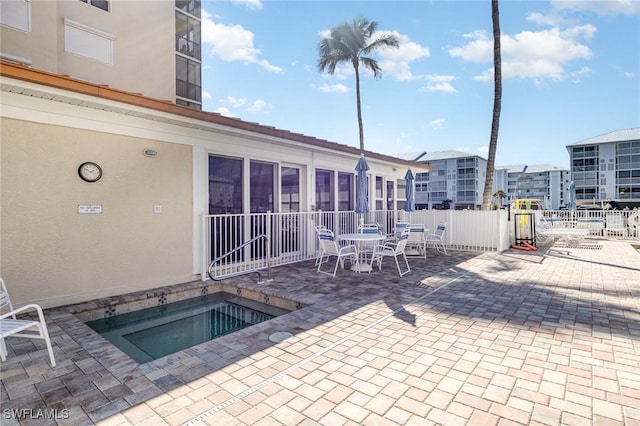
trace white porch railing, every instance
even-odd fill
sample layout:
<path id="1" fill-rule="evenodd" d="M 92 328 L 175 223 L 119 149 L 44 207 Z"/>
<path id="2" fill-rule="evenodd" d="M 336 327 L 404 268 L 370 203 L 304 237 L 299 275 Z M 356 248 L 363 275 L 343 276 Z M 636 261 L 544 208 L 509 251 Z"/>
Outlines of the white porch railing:
<path id="1" fill-rule="evenodd" d="M 394 225 L 398 220 L 418 224 L 424 224 L 432 233 L 440 222 L 447 222 L 447 229 L 444 235 L 444 243 L 448 250 L 504 251 L 509 246 L 509 229 L 507 225 L 507 211 L 482 211 L 425 210 L 408 213 L 403 211 L 374 211 L 361 216 L 352 211 L 284 213 L 236 214 L 226 215 L 203 215 L 203 244 L 202 279 L 207 279 L 210 262 L 228 253 L 260 234 L 266 234 L 271 239 L 268 243 L 264 240 L 257 241 L 227 256 L 212 269 L 216 276 L 236 275 L 243 272 L 267 268 L 267 249 L 266 244 L 270 244 L 271 266 L 275 266 L 298 262 L 315 258 L 317 250 L 315 231 L 316 226 L 322 225 L 334 231 L 336 235 L 355 232 L 359 223 L 379 223 L 384 233 L 392 233 Z"/>

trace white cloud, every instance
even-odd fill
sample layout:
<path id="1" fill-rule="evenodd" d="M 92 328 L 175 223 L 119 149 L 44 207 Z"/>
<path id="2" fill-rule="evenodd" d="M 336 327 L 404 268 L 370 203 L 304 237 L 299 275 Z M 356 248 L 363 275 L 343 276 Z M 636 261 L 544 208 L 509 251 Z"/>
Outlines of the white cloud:
<path id="1" fill-rule="evenodd" d="M 563 66 L 572 61 L 581 59 L 586 60 L 592 58 L 592 51 L 584 42 L 590 41 L 596 31 L 595 27 L 591 25 L 581 25 L 562 30 L 555 28 L 539 31 L 523 31 L 513 36 L 506 34 L 501 34 L 502 78 L 507 79 L 518 78 L 540 80 L 549 79 L 556 81 L 566 78 L 567 74 Z M 454 48 L 449 51 L 450 55 L 470 62 L 493 63 L 493 40 L 489 38 L 485 32 L 475 32 L 465 36 L 472 40 L 463 46 Z M 483 81 L 493 81 L 493 67 L 474 78 Z"/>
<path id="2" fill-rule="evenodd" d="M 213 111 L 224 116 L 231 117 L 238 117 L 227 108 L 223 107 L 220 107 Z"/>
<path id="3" fill-rule="evenodd" d="M 256 100 L 250 102 L 247 98 L 239 97 L 227 96 L 227 97 L 220 99 L 219 103 L 223 105 L 228 105 L 235 109 L 243 109 L 250 112 L 259 112 L 271 107 L 269 103 L 264 100 L 260 99 Z M 215 111 L 225 115 L 234 117 L 238 116 L 234 113 L 231 110 L 225 106 L 221 106 Z"/>
<path id="4" fill-rule="evenodd" d="M 441 119 L 435 119 L 428 123 L 428 127 L 434 129 L 440 129 L 444 128 L 445 121 L 447 121 L 443 118 L 439 118 Z"/>
<path id="5" fill-rule="evenodd" d="M 419 76 L 414 76 L 409 65 L 413 61 L 430 56 L 430 52 L 429 48 L 420 45 L 410 40 L 408 36 L 400 34 L 396 31 L 390 32 L 380 32 L 379 35 L 386 34 L 391 34 L 396 36 L 399 40 L 399 44 L 398 48 L 384 48 L 379 50 L 379 54 L 381 58 L 379 64 L 384 74 L 390 75 L 400 81 L 408 81 L 420 78 Z"/>
<path id="6" fill-rule="evenodd" d="M 280 72 L 284 69 L 271 64 L 266 59 L 260 59 L 261 51 L 254 47 L 254 34 L 250 31 L 245 29 L 240 25 L 227 25 L 213 21 L 212 15 L 202 9 L 202 42 L 209 48 L 209 53 L 225 61 L 231 62 L 236 61 L 241 61 L 247 64 L 256 64 L 268 71 L 273 72 Z"/>
<path id="7" fill-rule="evenodd" d="M 585 0 L 551 0 L 551 7 L 557 10 L 584 11 L 593 12 L 600 15 L 616 15 L 620 14 L 627 15 L 636 15 L 640 14 L 640 3 L 636 0 Z"/>
<path id="8" fill-rule="evenodd" d="M 580 70 L 576 71 L 570 73 L 571 81 L 575 83 L 581 82 L 583 77 L 588 75 L 592 73 L 592 69 L 588 67 L 582 67 Z"/>
<path id="9" fill-rule="evenodd" d="M 326 93 L 344 93 L 349 91 L 349 89 L 346 85 L 340 84 L 324 84 L 317 88 L 319 90 Z"/>
<path id="10" fill-rule="evenodd" d="M 257 112 L 262 111 L 270 106 L 266 101 L 260 99 L 255 101 L 247 108 L 247 111 L 253 112 Z"/>
<path id="11" fill-rule="evenodd" d="M 420 91 L 431 92 L 445 92 L 449 93 L 456 92 L 456 90 L 451 83 L 456 78 L 452 76 L 438 75 L 426 75 L 427 85 L 420 88 Z"/>
<path id="12" fill-rule="evenodd" d="M 205 100 L 210 100 L 212 99 L 212 95 L 208 92 L 203 90 L 202 93 L 202 99 Z"/>
<path id="13" fill-rule="evenodd" d="M 235 108 L 241 107 L 247 103 L 247 99 L 245 98 L 238 98 L 231 96 L 227 96 L 227 97 L 220 100 L 221 103 L 228 104 Z"/>
<path id="14" fill-rule="evenodd" d="M 636 76 L 636 74 L 632 72 L 624 72 L 624 77 L 628 79 L 634 79 Z"/>
<path id="15" fill-rule="evenodd" d="M 262 4 L 260 0 L 232 0 L 232 2 L 238 4 L 243 5 L 249 8 L 250 9 L 258 10 L 262 9 Z"/>
<path id="16" fill-rule="evenodd" d="M 477 153 L 482 156 L 488 156 L 489 151 L 489 147 L 487 146 L 481 146 L 476 149 L 476 151 Z"/>

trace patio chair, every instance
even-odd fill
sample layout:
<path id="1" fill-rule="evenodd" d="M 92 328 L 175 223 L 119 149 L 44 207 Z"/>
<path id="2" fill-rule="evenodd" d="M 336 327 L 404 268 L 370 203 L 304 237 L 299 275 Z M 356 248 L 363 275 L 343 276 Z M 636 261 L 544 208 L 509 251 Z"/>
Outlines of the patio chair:
<path id="1" fill-rule="evenodd" d="M 387 239 L 386 237 L 385 242 L 397 242 L 400 235 L 401 235 L 402 231 L 408 228 L 410 224 L 407 222 L 397 222 L 394 227 L 392 232 L 388 234 L 387 235 Z"/>
<path id="2" fill-rule="evenodd" d="M 624 218 L 621 213 L 607 213 L 605 219 L 606 229 L 607 235 L 615 234 L 619 234 L 624 237 L 628 236 L 627 235 L 627 228 L 624 222 Z"/>
<path id="3" fill-rule="evenodd" d="M 0 315 L 0 360 L 6 361 L 8 353 L 5 342 L 5 338 L 10 337 L 37 339 L 41 339 L 45 340 L 52 367 L 56 367 L 56 362 L 54 356 L 42 308 L 36 304 L 29 304 L 17 309 L 13 308 L 4 280 L 0 277 L 0 311 L 8 307 L 9 312 Z M 24 318 L 18 319 L 16 315 L 31 310 L 35 310 L 38 316 L 37 320 Z"/>
<path id="4" fill-rule="evenodd" d="M 322 225 L 318 225 L 316 226 L 315 227 L 316 239 L 318 243 L 318 247 L 319 249 L 320 245 L 319 233 L 321 230 L 325 230 L 329 229 L 326 226 Z M 317 254 L 316 253 L 315 265 L 317 266 L 320 261 L 321 255 L 321 250 L 318 249 Z"/>
<path id="5" fill-rule="evenodd" d="M 371 268 L 373 268 L 374 261 L 377 261 L 379 270 L 381 270 L 382 262 L 385 257 L 393 257 L 395 261 L 400 278 L 410 272 L 410 267 L 406 256 L 405 251 L 410 233 L 408 229 L 405 229 L 398 238 L 398 242 L 396 244 L 392 243 L 386 243 L 382 245 L 376 245 L 374 248 L 371 260 Z M 407 269 L 406 271 L 402 272 L 398 259 L 401 255 L 406 265 Z"/>
<path id="6" fill-rule="evenodd" d="M 335 277 L 337 269 L 339 263 L 344 270 L 344 259 L 347 258 L 355 265 L 358 261 L 358 250 L 355 245 L 350 245 L 340 246 L 336 240 L 332 231 L 327 229 L 318 231 L 318 235 L 320 246 L 320 258 L 317 265 L 317 272 L 326 274 Z M 332 256 L 336 256 L 336 262 L 334 268 L 333 273 L 326 272 L 321 269 L 323 264 L 328 262 Z"/>
<path id="7" fill-rule="evenodd" d="M 411 256 L 415 256 L 422 257 L 426 259 L 426 230 L 424 225 L 420 224 L 410 224 L 408 228 L 407 254 Z"/>
<path id="8" fill-rule="evenodd" d="M 380 234 L 380 226 L 376 223 L 370 223 L 366 224 L 358 225 L 358 233 L 369 234 Z M 373 252 L 373 250 L 376 244 L 375 242 L 364 242 L 359 245 L 359 250 L 365 257 Z"/>
<path id="9" fill-rule="evenodd" d="M 432 246 L 439 251 L 443 251 L 445 255 L 447 255 L 446 248 L 444 245 L 443 237 L 446 230 L 446 222 L 440 222 L 437 227 L 435 233 L 429 234 L 426 237 L 426 246 Z"/>

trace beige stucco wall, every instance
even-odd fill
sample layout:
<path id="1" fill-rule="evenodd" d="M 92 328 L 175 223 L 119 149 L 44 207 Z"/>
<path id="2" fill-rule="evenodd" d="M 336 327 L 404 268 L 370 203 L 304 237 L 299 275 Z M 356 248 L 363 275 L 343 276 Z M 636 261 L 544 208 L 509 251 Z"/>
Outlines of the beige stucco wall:
<path id="1" fill-rule="evenodd" d="M 0 52 L 32 61 L 32 67 L 57 74 L 68 75 L 122 90 L 139 93 L 152 98 L 174 101 L 176 96 L 175 75 L 175 2 L 163 0 L 131 1 L 112 1 L 111 10 L 107 12 L 77 0 L 69 1 L 36 0 L 31 2 L 31 31 L 27 32 L 6 26 L 0 26 Z M 66 52 L 64 24 L 66 18 L 97 31 L 113 35 L 113 64 L 108 64 Z"/>
<path id="2" fill-rule="evenodd" d="M 146 139 L 3 118 L 0 122 L 0 273 L 9 287 L 14 303 L 36 302 L 48 307 L 186 281 L 193 279 L 193 228 L 192 147 Z M 95 183 L 86 183 L 78 177 L 77 168 L 83 161 L 95 161 L 103 168 L 103 178 Z M 102 205 L 102 214 L 78 214 L 78 205 Z M 143 156 L 144 148 L 153 148 L 159 152 L 156 158 Z M 161 213 L 154 213 L 154 206 L 161 206 Z"/>

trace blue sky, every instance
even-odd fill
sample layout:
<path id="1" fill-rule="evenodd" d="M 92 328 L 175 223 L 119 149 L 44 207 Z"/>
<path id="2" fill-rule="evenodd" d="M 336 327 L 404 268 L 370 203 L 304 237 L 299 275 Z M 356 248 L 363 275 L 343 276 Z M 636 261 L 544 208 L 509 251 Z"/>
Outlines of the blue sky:
<path id="1" fill-rule="evenodd" d="M 381 80 L 362 72 L 361 87 L 365 149 L 387 154 L 455 149 L 487 157 L 493 106 L 493 45 L 490 1 L 267 1 L 253 0 L 203 1 L 202 19 L 203 63 L 203 109 L 245 120 L 358 147 L 354 69 L 344 66 L 331 76 L 317 71 L 318 44 L 329 29 L 343 22 L 362 17 L 378 22 L 378 31 L 395 33 L 400 40 L 400 48 L 383 50 L 373 55 L 383 69 Z M 566 145 L 616 130 L 640 126 L 640 1 L 513 1 L 500 1 L 503 86 L 502 109 L 496 166 L 516 164 L 551 164 L 568 168 Z"/>

